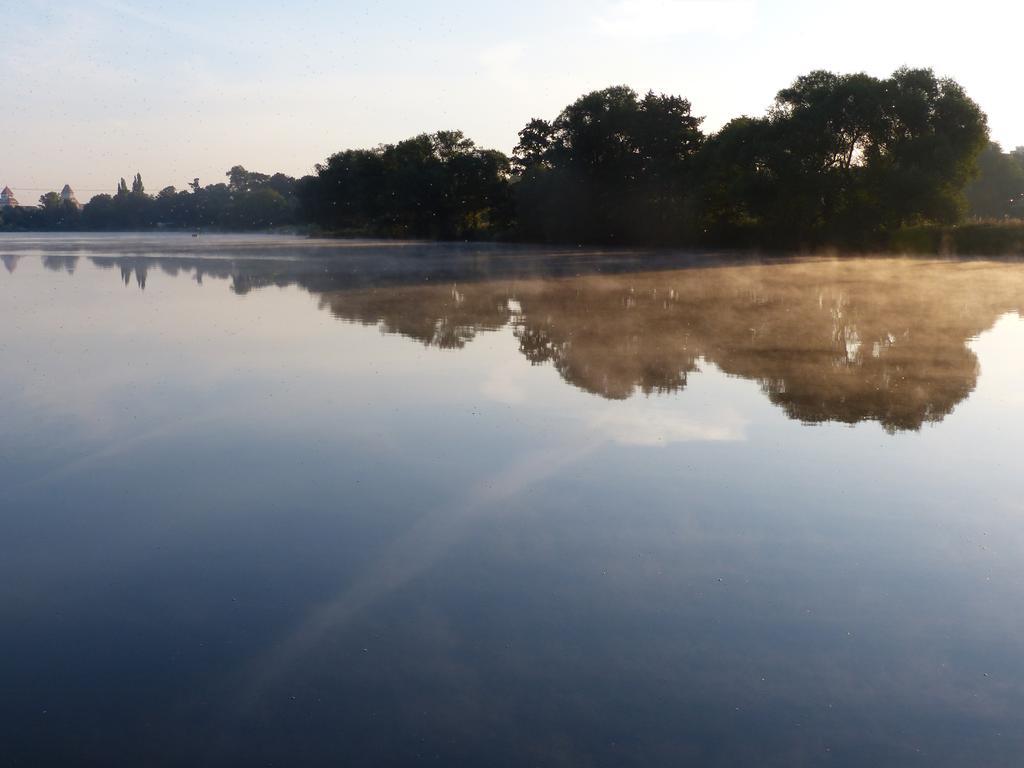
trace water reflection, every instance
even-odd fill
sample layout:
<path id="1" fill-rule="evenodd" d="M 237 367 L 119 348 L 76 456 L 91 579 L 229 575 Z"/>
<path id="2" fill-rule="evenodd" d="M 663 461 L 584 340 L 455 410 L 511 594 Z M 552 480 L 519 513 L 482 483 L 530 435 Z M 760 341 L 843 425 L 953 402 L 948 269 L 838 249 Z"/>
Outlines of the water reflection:
<path id="1" fill-rule="evenodd" d="M 729 262 L 718 258 L 463 246 L 321 244 L 287 239 L 157 238 L 2 241 L 17 271 L 0 275 L 7 331 L 0 345 L 0 679 L 1 763 L 33 765 L 524 765 L 659 766 L 663 765 L 1010 766 L 1024 753 L 1022 482 L 1015 458 L 1024 450 L 1024 403 L 1020 396 L 1021 265 L 884 259 Z M 805 428 L 798 422 L 863 421 L 890 429 Z M 907 431 L 943 418 L 941 428 Z"/>
<path id="2" fill-rule="evenodd" d="M 59 255 L 47 254 L 42 256 L 42 263 L 45 268 L 49 270 L 58 272 L 63 271 L 69 274 L 74 274 L 78 264 L 79 257 L 71 255 Z"/>
<path id="3" fill-rule="evenodd" d="M 979 362 L 967 344 L 1007 312 L 1024 310 L 1024 265 L 897 259 L 814 259 L 730 264 L 715 258 L 685 261 L 668 270 L 669 257 L 655 253 L 646 264 L 635 254 L 527 253 L 460 251 L 452 255 L 426 245 L 397 257 L 378 250 L 329 262 L 324 259 L 91 257 L 97 267 L 119 269 L 123 283 L 145 288 L 148 269 L 158 268 L 167 275 L 189 274 L 200 283 L 206 275 L 231 280 L 232 290 L 241 295 L 263 287 L 299 285 L 320 298 L 320 305 L 340 319 L 370 324 L 444 350 L 461 348 L 481 333 L 512 326 L 522 355 L 533 364 L 553 365 L 565 381 L 585 391 L 610 399 L 681 391 L 704 360 L 729 374 L 758 382 L 763 392 L 792 418 L 807 423 L 876 421 L 889 431 L 918 429 L 925 423 L 941 421 L 976 388 Z M 44 262 L 49 269 L 74 270 L 74 258 L 49 256 Z"/>
<path id="4" fill-rule="evenodd" d="M 947 264 L 924 269 L 908 263 L 872 261 L 718 268 L 605 277 L 329 292 L 321 300 L 337 317 L 375 323 L 433 346 L 459 346 L 479 332 L 511 321 L 523 354 L 533 363 L 551 363 L 568 383 L 606 398 L 626 398 L 636 393 L 666 393 L 685 389 L 688 377 L 705 359 L 730 374 L 757 381 L 764 392 L 792 418 L 807 422 L 876 420 L 888 429 L 914 429 L 948 415 L 976 386 L 978 361 L 966 344 L 1007 311 L 1021 309 L 1024 284 L 979 269 L 969 273 Z"/>

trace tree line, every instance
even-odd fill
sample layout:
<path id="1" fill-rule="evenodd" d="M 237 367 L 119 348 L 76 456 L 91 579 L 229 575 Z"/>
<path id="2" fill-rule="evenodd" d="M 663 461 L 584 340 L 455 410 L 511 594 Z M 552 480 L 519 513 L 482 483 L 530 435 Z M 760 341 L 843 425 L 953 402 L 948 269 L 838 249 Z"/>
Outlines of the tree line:
<path id="1" fill-rule="evenodd" d="M 350 149 L 334 154 L 301 179 L 231 168 L 227 182 L 201 187 L 197 179 L 181 192 L 171 187 L 149 196 L 138 175 L 130 187 L 122 179 L 115 194 L 96 196 L 80 210 L 50 193 L 33 209 L 3 211 L 0 226 L 7 228 L 145 229 L 159 226 L 251 229 L 307 224 L 327 233 L 437 239 L 503 239 L 558 243 L 812 247 L 830 244 L 858 247 L 880 244 L 895 232 L 910 226 L 955 224 L 968 216 L 991 218 L 1024 217 L 1024 148 L 1008 153 L 989 141 L 987 117 L 960 85 L 927 69 L 902 69 L 887 77 L 814 71 L 780 91 L 765 116 L 737 118 L 708 134 L 686 98 L 617 86 L 585 94 L 551 119 L 532 119 L 521 131 L 512 155 L 479 147 L 460 131 L 443 131 L 369 149 Z"/>
<path id="2" fill-rule="evenodd" d="M 226 173 L 227 182 L 201 186 L 197 177 L 181 191 L 170 185 L 154 195 L 147 193 L 141 174 L 136 174 L 130 185 L 121 177 L 114 194 L 97 194 L 82 207 L 50 191 L 40 197 L 38 206 L 0 209 L 0 229 L 13 230 L 120 231 L 148 230 L 157 228 L 243 230 L 262 230 L 299 223 L 295 178 L 279 173 L 272 175 L 248 171 L 243 166 L 236 166 Z"/>

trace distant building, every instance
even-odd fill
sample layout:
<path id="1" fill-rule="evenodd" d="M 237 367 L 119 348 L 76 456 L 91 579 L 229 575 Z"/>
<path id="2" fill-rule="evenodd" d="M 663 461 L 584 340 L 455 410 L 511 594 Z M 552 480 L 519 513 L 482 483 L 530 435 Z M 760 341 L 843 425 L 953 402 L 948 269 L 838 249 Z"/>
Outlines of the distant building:
<path id="1" fill-rule="evenodd" d="M 68 184 L 65 184 L 60 194 L 62 202 L 66 203 L 70 203 L 77 208 L 81 208 L 81 205 L 77 199 L 73 190 Z"/>
<path id="2" fill-rule="evenodd" d="M 10 208 L 20 206 L 12 191 L 9 187 L 4 187 L 2 191 L 0 191 L 0 208 Z"/>

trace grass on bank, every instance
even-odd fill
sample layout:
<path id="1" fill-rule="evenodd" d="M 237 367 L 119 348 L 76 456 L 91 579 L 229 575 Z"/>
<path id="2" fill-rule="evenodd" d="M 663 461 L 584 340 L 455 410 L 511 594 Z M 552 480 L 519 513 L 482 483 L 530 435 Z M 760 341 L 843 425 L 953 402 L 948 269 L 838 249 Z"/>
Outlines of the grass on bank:
<path id="1" fill-rule="evenodd" d="M 975 221 L 955 226 L 923 225 L 905 228 L 895 233 L 891 238 L 890 247 L 893 252 L 920 255 L 935 254 L 973 256 L 1024 256 L 1024 220 L 995 220 L 991 221 Z"/>

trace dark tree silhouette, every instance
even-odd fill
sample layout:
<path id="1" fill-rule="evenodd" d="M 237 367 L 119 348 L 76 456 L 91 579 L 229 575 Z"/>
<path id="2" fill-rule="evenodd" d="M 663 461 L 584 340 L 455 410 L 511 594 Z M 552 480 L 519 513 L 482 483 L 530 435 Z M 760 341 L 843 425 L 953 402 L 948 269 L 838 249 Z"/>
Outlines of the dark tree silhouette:
<path id="1" fill-rule="evenodd" d="M 701 119 L 691 115 L 691 103 L 679 97 L 648 93 L 642 100 L 630 87 L 618 86 L 585 95 L 568 107 L 551 123 L 535 118 L 520 132 L 520 141 L 513 155 L 520 178 L 516 186 L 519 235 L 529 239 L 560 242 L 651 243 L 685 240 L 692 228 L 687 206 L 693 193 L 692 160 L 702 144 Z"/>
<path id="2" fill-rule="evenodd" d="M 508 229 L 511 213 L 508 158 L 500 152 L 479 148 L 460 131 L 443 131 L 431 135 L 423 134 L 392 145 L 384 145 L 372 150 L 348 150 L 334 155 L 316 167 L 316 176 L 304 178 L 296 190 L 307 219 L 331 231 L 375 234 L 402 237 L 454 239 L 472 238 Z"/>
<path id="3" fill-rule="evenodd" d="M 987 122 L 984 114 L 955 81 L 938 79 L 930 70 L 900 70 L 884 81 L 862 74 L 846 75 L 814 71 L 779 93 L 766 119 L 733 121 L 709 142 L 702 166 L 704 197 L 703 221 L 710 232 L 727 236 L 735 225 L 752 231 L 758 242 L 789 246 L 813 246 L 828 243 L 867 245 L 883 242 L 886 235 L 906 225 L 927 222 L 945 224 L 957 222 L 967 210 L 963 190 L 973 174 L 976 158 L 987 142 Z"/>

